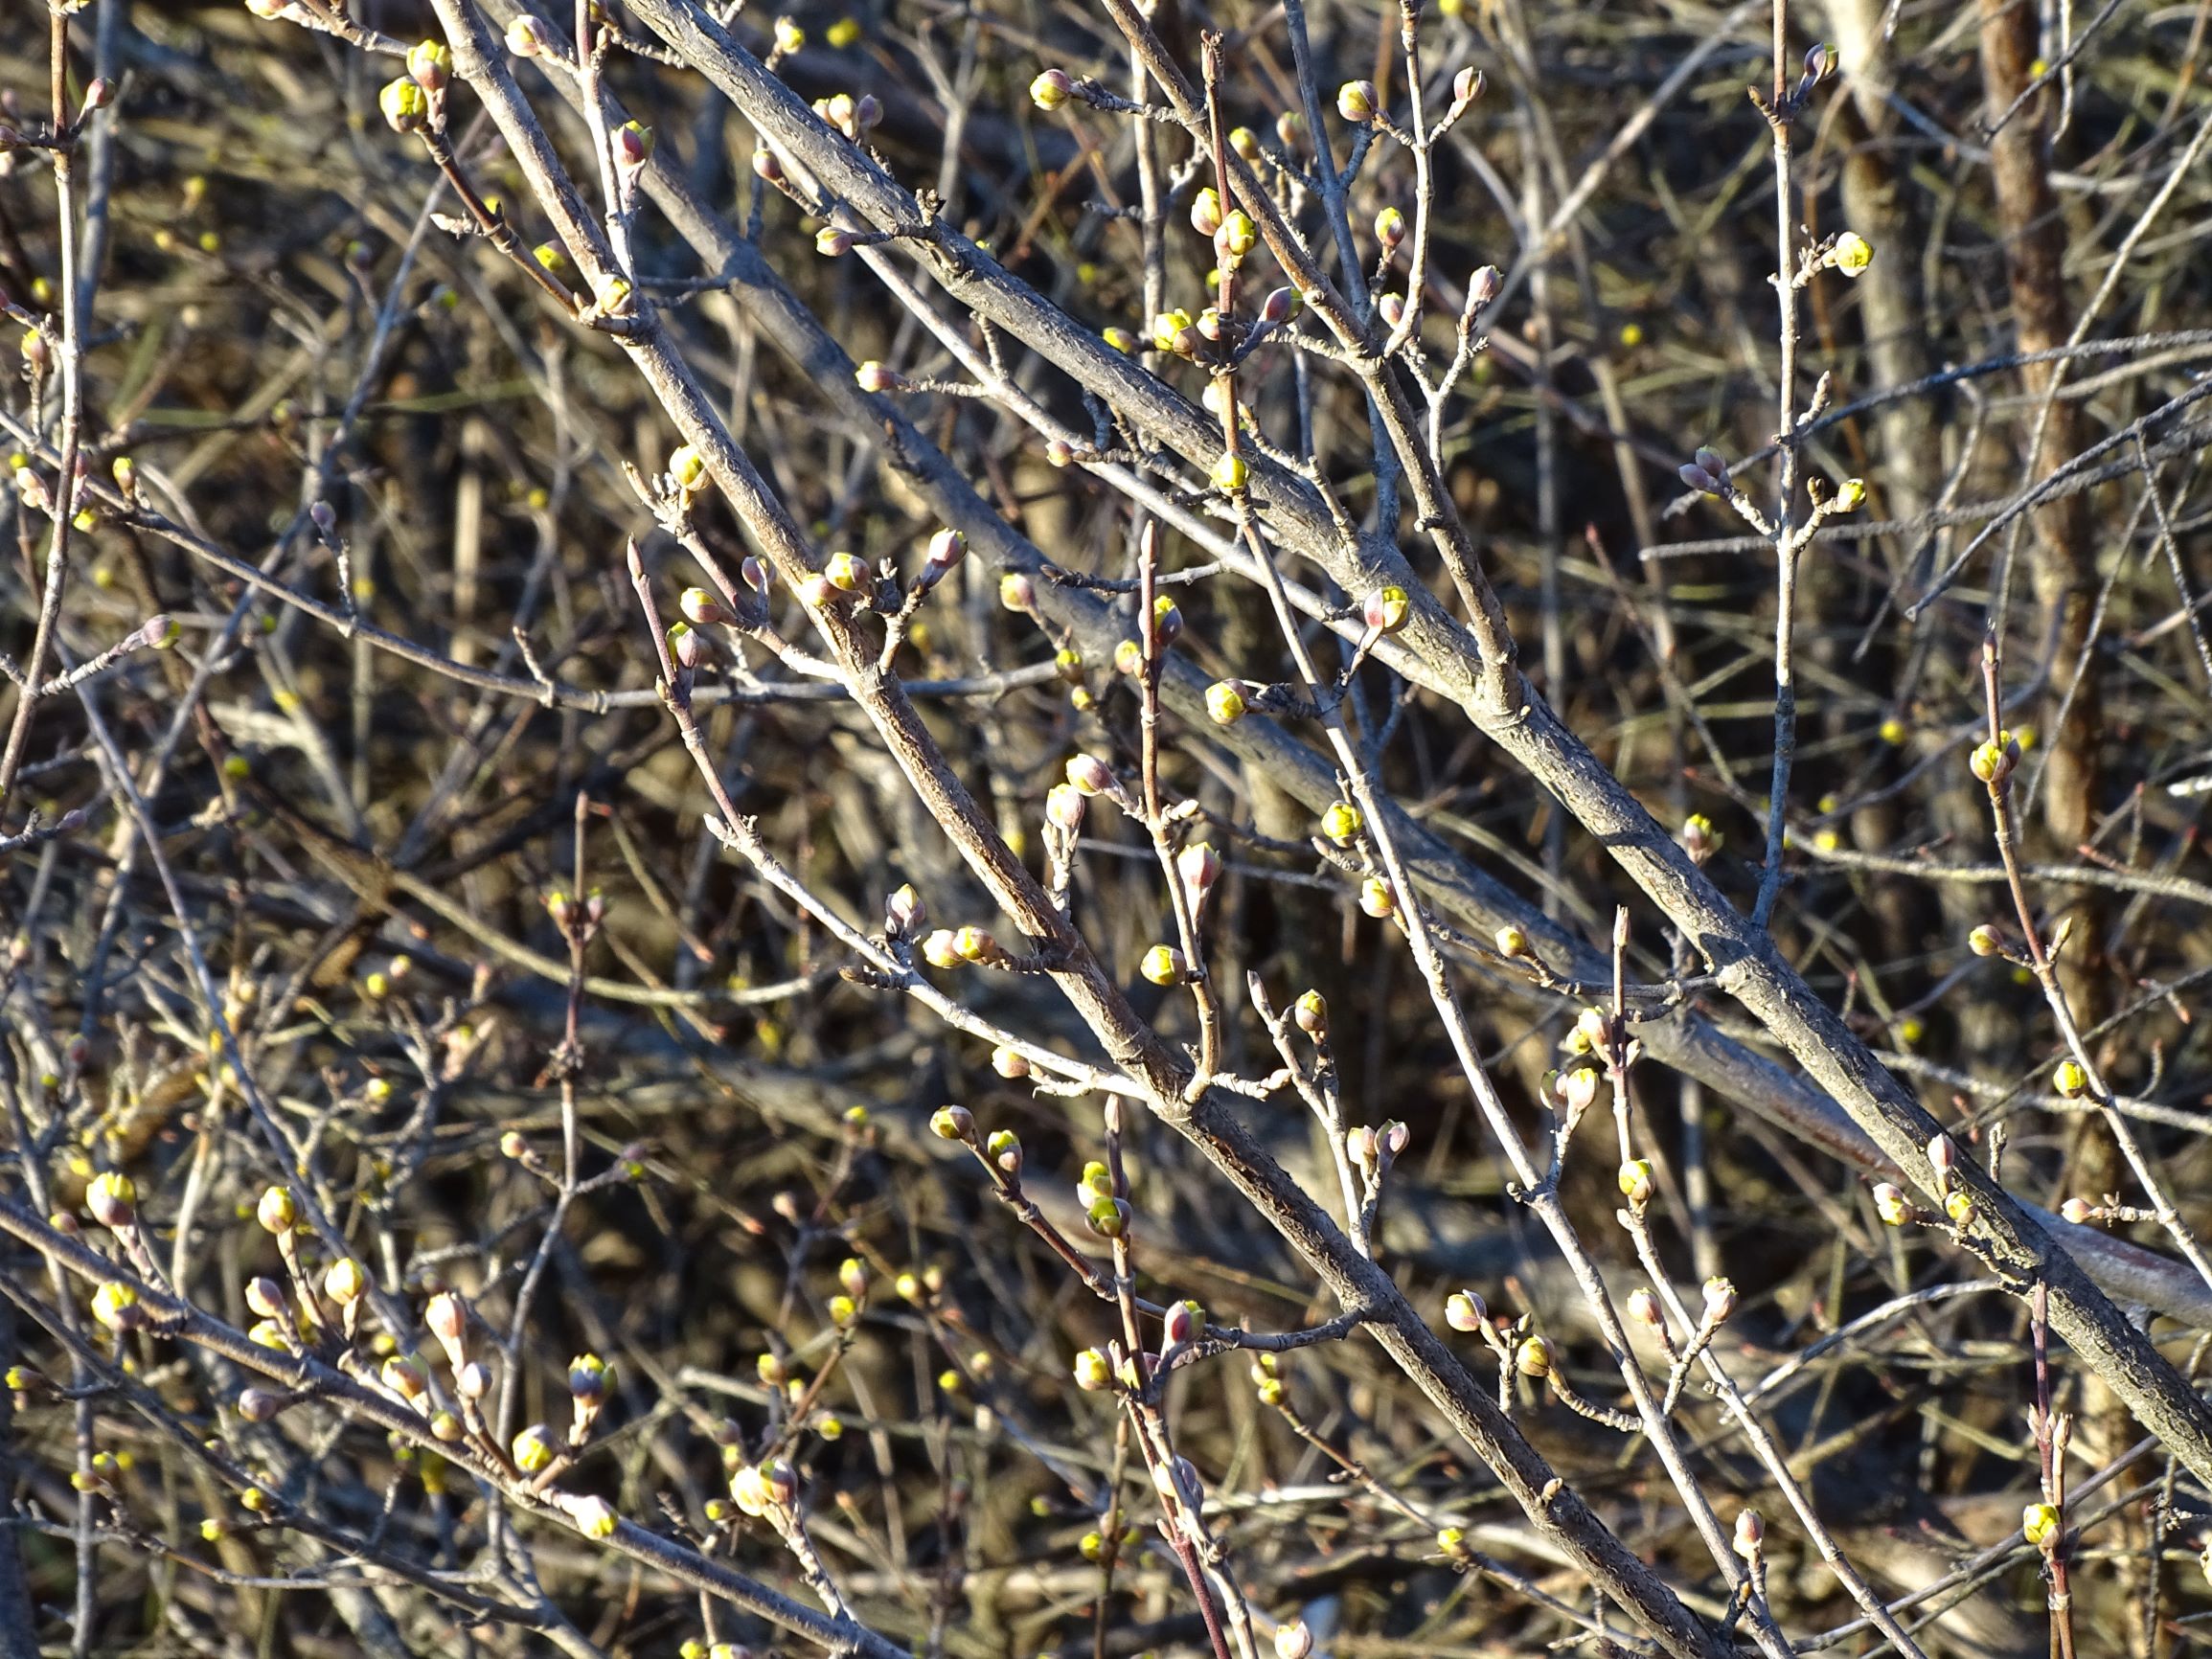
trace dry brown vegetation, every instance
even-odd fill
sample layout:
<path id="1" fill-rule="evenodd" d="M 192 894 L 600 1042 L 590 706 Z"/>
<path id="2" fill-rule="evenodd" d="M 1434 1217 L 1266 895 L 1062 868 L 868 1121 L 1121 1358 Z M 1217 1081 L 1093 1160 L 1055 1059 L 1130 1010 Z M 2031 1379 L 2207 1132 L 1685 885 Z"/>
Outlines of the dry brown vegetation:
<path id="1" fill-rule="evenodd" d="M 720 0 L 11 1 L 0 19 L 0 298 L 7 312 L 0 808 L 0 1653 L 944 1655 L 1661 1653 L 2179 1654 L 2212 1630 L 2212 1416 L 2197 1387 L 2212 1315 L 2203 804 L 2212 798 L 2212 548 L 2207 0 L 1354 5 L 810 0 L 785 17 Z"/>

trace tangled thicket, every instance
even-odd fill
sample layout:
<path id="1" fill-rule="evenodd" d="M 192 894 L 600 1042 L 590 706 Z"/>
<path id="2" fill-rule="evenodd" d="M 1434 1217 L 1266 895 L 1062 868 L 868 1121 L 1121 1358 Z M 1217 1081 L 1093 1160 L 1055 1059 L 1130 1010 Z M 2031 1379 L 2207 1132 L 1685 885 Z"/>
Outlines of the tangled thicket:
<path id="1" fill-rule="evenodd" d="M 2212 795 L 2212 430 L 2208 5 L 1840 0 L 1231 6 L 813 0 L 780 17 L 725 0 L 16 0 L 0 19 L 0 293 L 10 324 L 0 820 L 0 1654 L 810 1651 L 861 1656 L 1651 1652 L 2180 1653 L 2212 1629 L 2212 1416 L 2196 1386 L 2212 1318 L 2201 807 Z"/>

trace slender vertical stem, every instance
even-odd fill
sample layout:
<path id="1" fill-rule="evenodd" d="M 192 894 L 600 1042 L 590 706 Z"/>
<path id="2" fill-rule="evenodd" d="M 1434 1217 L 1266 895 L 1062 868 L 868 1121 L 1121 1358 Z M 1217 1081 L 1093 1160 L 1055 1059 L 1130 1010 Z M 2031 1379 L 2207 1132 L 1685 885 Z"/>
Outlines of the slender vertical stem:
<path id="1" fill-rule="evenodd" d="M 1795 739 L 1795 699 L 1792 662 L 1797 542 L 1794 516 L 1798 468 L 1795 397 L 1798 341 L 1797 285 L 1794 280 L 1795 217 L 1791 179 L 1791 108 L 1787 68 L 1787 0 L 1772 0 L 1773 81 L 1768 116 L 1772 138 L 1776 212 L 1776 287 L 1779 315 L 1777 494 L 1772 525 L 1777 564 L 1777 609 L 1775 628 L 1774 749 L 1767 815 L 1766 860 L 1752 919 L 1754 926 L 1768 926 L 1779 887 Z"/>
<path id="2" fill-rule="evenodd" d="M 2073 1659 L 2074 1651 L 2069 1571 L 2065 1549 L 2065 1505 L 2064 1445 L 2068 1434 L 2064 1420 L 2054 1415 L 2048 1354 L 2048 1287 L 2039 1280 L 2030 1298 L 2036 1400 L 2034 1428 L 2039 1453 L 2041 1490 L 2058 1516 L 2056 1534 L 2046 1542 L 2047 1605 L 2050 1615 L 2050 1644 L 2054 1659 Z"/>
<path id="3" fill-rule="evenodd" d="M 22 764 L 38 687 L 58 619 L 67 577 L 72 522 L 77 510 L 77 476 L 83 414 L 83 394 L 74 169 L 75 148 L 67 100 L 68 38 L 66 16 L 57 6 L 50 18 L 50 78 L 55 144 L 51 153 L 57 194 L 57 245 L 61 270 L 57 293 L 61 311 L 62 340 L 58 366 L 62 387 L 58 478 L 55 493 L 54 525 L 32 650 L 23 665 L 23 682 L 0 760 L 0 807 L 4 807 Z"/>
<path id="4" fill-rule="evenodd" d="M 1535 351 L 1532 383 L 1535 398 L 1540 646 L 1546 696 L 1565 706 L 1566 650 L 1562 614 L 1558 420 L 1551 380 L 1555 333 L 1549 300 L 1548 260 L 1539 254 L 1530 267 L 1529 291 Z M 1543 853 L 1546 877 L 1542 901 L 1546 917 L 1557 918 L 1562 900 L 1566 814 L 1553 809 L 1545 814 Z M 1538 223 L 1542 214 L 1542 181 L 1535 111 L 1523 107 L 1523 222 Z"/>

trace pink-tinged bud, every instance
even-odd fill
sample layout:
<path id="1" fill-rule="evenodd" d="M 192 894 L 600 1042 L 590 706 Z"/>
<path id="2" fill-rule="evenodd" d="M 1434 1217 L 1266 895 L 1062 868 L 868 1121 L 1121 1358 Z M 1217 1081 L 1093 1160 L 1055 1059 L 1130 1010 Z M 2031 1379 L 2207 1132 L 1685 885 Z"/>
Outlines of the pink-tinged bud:
<path id="1" fill-rule="evenodd" d="M 1278 1626 L 1273 1637 L 1273 1647 L 1276 1659 L 1308 1659 L 1313 1648 L 1313 1634 L 1303 1620 L 1299 1620 Z"/>
<path id="2" fill-rule="evenodd" d="M 938 1108 L 931 1116 L 930 1125 L 933 1133 L 940 1138 L 967 1143 L 974 1139 L 974 1126 L 972 1115 L 965 1108 L 954 1103 Z"/>
<path id="3" fill-rule="evenodd" d="M 1087 798 L 1109 792 L 1114 786 L 1113 775 L 1104 761 L 1086 753 L 1079 753 L 1067 761 L 1065 771 L 1067 782 Z"/>
<path id="4" fill-rule="evenodd" d="M 1363 1170 L 1372 1170 L 1380 1160 L 1380 1145 L 1374 1129 L 1369 1125 L 1357 1125 L 1348 1130 L 1345 1136 L 1346 1151 L 1352 1162 Z"/>
<path id="5" fill-rule="evenodd" d="M 1298 998 L 1293 1010 L 1293 1019 L 1301 1032 L 1317 1041 L 1325 1038 L 1328 1032 L 1328 1012 L 1325 998 L 1316 989 L 1309 989 Z"/>
<path id="6" fill-rule="evenodd" d="M 277 1185 L 267 1188 L 257 1205 L 257 1219 L 262 1228 L 273 1235 L 289 1234 L 297 1225 L 297 1204 L 287 1188 Z"/>
<path id="7" fill-rule="evenodd" d="M 82 111 L 86 114 L 94 113 L 108 106 L 115 101 L 115 83 L 104 76 L 92 80 L 83 91 Z"/>
<path id="8" fill-rule="evenodd" d="M 1201 236 L 1211 238 L 1220 229 L 1224 217 L 1221 198 L 1213 187 L 1205 187 L 1197 192 L 1193 199 L 1189 216 L 1192 228 Z"/>
<path id="9" fill-rule="evenodd" d="M 850 552 L 841 551 L 832 555 L 826 562 L 823 573 L 832 587 L 845 594 L 855 594 L 863 591 L 869 582 L 869 570 L 864 560 Z"/>
<path id="10" fill-rule="evenodd" d="M 1391 1120 L 1385 1123 L 1380 1135 L 1381 1154 L 1387 1159 L 1395 1159 L 1403 1153 L 1410 1142 L 1410 1129 L 1402 1121 Z"/>
<path id="11" fill-rule="evenodd" d="M 1047 442 L 1046 456 L 1049 464 L 1057 468 L 1064 468 L 1074 464 L 1077 458 L 1077 453 L 1074 447 L 1064 440 L 1055 438 Z"/>
<path id="12" fill-rule="evenodd" d="M 1048 113 L 1057 111 L 1068 102 L 1074 92 L 1074 80 L 1063 69 L 1053 67 L 1045 70 L 1033 79 L 1028 90 L 1032 100 L 1038 108 Z"/>
<path id="13" fill-rule="evenodd" d="M 766 594 L 772 584 L 772 569 L 756 556 L 748 556 L 741 562 L 741 578 L 748 588 L 757 593 Z"/>
<path id="14" fill-rule="evenodd" d="M 1726 1322 L 1738 1306 L 1738 1292 L 1731 1280 L 1722 1275 L 1705 1280 L 1702 1288 L 1704 1321 L 1710 1325 L 1717 1326 Z"/>
<path id="15" fill-rule="evenodd" d="M 1386 255 L 1394 251 L 1400 246 L 1407 233 L 1407 222 L 1402 211 L 1393 205 L 1384 207 L 1377 215 L 1374 223 L 1375 235 Z"/>
<path id="16" fill-rule="evenodd" d="M 2076 1225 L 2087 1225 L 2094 1217 L 2094 1209 L 2088 1202 L 2079 1197 L 2069 1197 L 2061 1207 L 2061 1216 L 2067 1221 Z"/>
<path id="17" fill-rule="evenodd" d="M 526 13 L 517 16 L 506 29 L 505 43 L 509 52 L 515 57 L 528 58 L 539 57 L 547 51 L 547 40 L 536 18 Z"/>
<path id="18" fill-rule="evenodd" d="M 785 177 L 785 170 L 779 159 L 773 151 L 762 146 L 754 150 L 751 163 L 752 169 L 757 177 L 771 185 L 781 183 Z"/>
<path id="19" fill-rule="evenodd" d="M 472 1361 L 463 1365 L 454 1373 L 456 1392 L 462 1399 L 471 1401 L 481 1400 L 489 1395 L 492 1378 L 489 1368 L 481 1362 Z"/>
<path id="20" fill-rule="evenodd" d="M 1005 609 L 1020 614 L 1029 614 L 1035 611 L 1036 596 L 1034 583 L 1028 576 L 1018 572 L 1010 572 L 1001 577 L 999 591 L 1000 603 Z"/>
<path id="21" fill-rule="evenodd" d="M 236 1400 L 236 1408 L 240 1418 L 249 1422 L 262 1423 L 273 1420 L 290 1401 L 289 1397 L 278 1392 L 258 1387 L 248 1387 L 240 1392 Z"/>
<path id="22" fill-rule="evenodd" d="M 1363 619 L 1370 629 L 1382 633 L 1393 633 L 1403 626 L 1410 614 L 1410 597 L 1403 588 L 1392 585 L 1375 591 L 1367 596 L 1363 605 Z"/>
<path id="23" fill-rule="evenodd" d="M 1696 492 L 1707 495 L 1718 495 L 1722 492 L 1719 481 L 1701 467 L 1692 464 L 1684 464 L 1677 468 L 1677 477 L 1685 487 Z"/>
<path id="24" fill-rule="evenodd" d="M 1385 324 L 1394 329 L 1398 327 L 1406 314 L 1404 296 L 1392 292 L 1383 294 L 1378 303 L 1378 313 Z"/>
<path id="25" fill-rule="evenodd" d="M 871 359 L 860 364 L 855 371 L 855 382 L 864 391 L 878 396 L 903 389 L 908 383 L 904 376 L 889 369 L 878 361 Z"/>
<path id="26" fill-rule="evenodd" d="M 1019 1080 L 1031 1075 L 1033 1069 L 1028 1058 L 1018 1051 L 1003 1044 L 993 1049 L 991 1063 L 995 1074 L 1007 1080 Z"/>
<path id="27" fill-rule="evenodd" d="M 1465 1333 L 1476 1332 L 1485 1327 L 1488 1319 L 1487 1307 L 1483 1298 L 1475 1291 L 1464 1289 L 1448 1296 L 1445 1312 L 1448 1325 L 1453 1329 Z"/>
<path id="28" fill-rule="evenodd" d="M 1629 1315 L 1638 1323 L 1655 1331 L 1664 1331 L 1664 1318 L 1658 1299 L 1650 1287 L 1638 1287 L 1630 1294 L 1626 1305 Z"/>
<path id="29" fill-rule="evenodd" d="M 1933 1171 L 1935 1189 L 1939 1195 L 1948 1193 L 1950 1178 L 1956 1167 L 1957 1153 L 1955 1145 L 1947 1133 L 1939 1133 L 1927 1143 L 1927 1153 Z"/>
<path id="30" fill-rule="evenodd" d="M 409 75 L 426 93 L 434 95 L 443 91 L 449 81 L 451 62 L 450 52 L 442 42 L 424 39 L 409 50 L 406 60 Z"/>
<path id="31" fill-rule="evenodd" d="M 926 557 L 927 563 L 941 572 L 948 571 L 959 564 L 968 552 L 967 539 L 959 531 L 947 528 L 935 532 L 928 544 Z"/>
<path id="32" fill-rule="evenodd" d="M 1219 854 L 1210 843 L 1199 842 L 1186 847 L 1177 854 L 1176 867 L 1186 890 L 1196 898 L 1202 898 L 1220 879 L 1222 867 Z"/>
<path id="33" fill-rule="evenodd" d="M 1294 312 L 1297 296 L 1293 289 L 1287 285 L 1278 287 L 1268 292 L 1260 308 L 1259 321 L 1264 327 L 1277 327 L 1287 322 Z"/>
<path id="34" fill-rule="evenodd" d="M 927 906 L 912 884 L 903 884 L 887 897 L 885 907 L 886 925 L 888 933 L 901 938 L 912 937 L 926 927 L 928 917 Z"/>
<path id="35" fill-rule="evenodd" d="M 429 1384 L 427 1373 L 420 1361 L 408 1355 L 394 1355 L 383 1362 L 378 1375 L 385 1388 L 409 1403 L 419 1402 L 427 1395 Z"/>
<path id="36" fill-rule="evenodd" d="M 1709 446 L 1701 446 L 1697 450 L 1694 460 L 1699 466 L 1718 482 L 1724 485 L 1728 477 L 1728 467 L 1724 457 L 1717 450 Z"/>
<path id="37" fill-rule="evenodd" d="M 731 614 L 710 591 L 694 585 L 685 589 L 679 599 L 679 610 L 686 621 L 696 626 L 726 625 L 735 620 Z"/>
<path id="38" fill-rule="evenodd" d="M 1761 1551 L 1765 1534 L 1763 1518 L 1755 1509 L 1745 1509 L 1739 1513 L 1734 1530 L 1734 1548 L 1738 1554 L 1747 1559 L 1755 1558 Z"/>
<path id="39" fill-rule="evenodd" d="M 863 135 L 880 124 L 883 116 L 883 106 L 876 95 L 863 93 L 854 103 L 854 118 L 855 137 Z"/>
<path id="40" fill-rule="evenodd" d="M 1085 811 L 1085 797 L 1078 787 L 1070 784 L 1060 784 L 1048 790 L 1045 805 L 1045 815 L 1048 823 L 1063 833 L 1072 836 L 1080 830 Z"/>
<path id="41" fill-rule="evenodd" d="M 432 1297 L 425 1310 L 425 1325 L 434 1336 L 450 1352 L 463 1342 L 467 1332 L 467 1319 L 466 1307 L 458 1293 L 446 1291 Z"/>
<path id="42" fill-rule="evenodd" d="M 788 1509 L 797 1497 L 798 1484 L 795 1472 L 787 1462 L 778 1459 L 764 1466 L 762 1471 L 771 1501 L 779 1507 Z"/>
<path id="43" fill-rule="evenodd" d="M 795 591 L 804 605 L 810 609 L 819 610 L 827 608 L 838 601 L 840 594 L 827 577 L 818 573 L 810 573 L 799 580 Z"/>
<path id="44" fill-rule="evenodd" d="M 260 1318 L 282 1320 L 288 1313 L 288 1301 L 283 1286 L 269 1277 L 258 1276 L 249 1280 L 244 1288 L 244 1300 L 248 1307 Z"/>
<path id="45" fill-rule="evenodd" d="M 853 234 L 836 226 L 826 226 L 816 233 L 815 243 L 818 254 L 828 258 L 839 258 L 850 252 L 854 244 Z"/>
<path id="46" fill-rule="evenodd" d="M 1585 1065 L 1560 1075 L 1555 1081 L 1555 1090 L 1561 1112 L 1570 1118 L 1579 1117 L 1594 1103 L 1600 1083 L 1599 1074 L 1594 1068 Z"/>
<path id="47" fill-rule="evenodd" d="M 1879 1218 L 1888 1226 L 1903 1226 L 1910 1216 L 1912 1209 L 1900 1188 L 1890 1182 L 1875 1183 L 1872 1193 Z"/>
<path id="48" fill-rule="evenodd" d="M 1097 1348 L 1089 1348 L 1080 1352 L 1075 1357 L 1073 1372 L 1077 1386 L 1084 1392 L 1100 1392 L 1108 1387 L 1112 1379 L 1112 1368 L 1106 1354 Z"/>
<path id="49" fill-rule="evenodd" d="M 137 1194 L 135 1184 L 128 1175 L 118 1171 L 102 1171 L 87 1186 L 85 1202 L 87 1211 L 98 1223 L 112 1231 L 135 1225 Z"/>
<path id="50" fill-rule="evenodd" d="M 1471 311 L 1480 311 L 1494 304 L 1502 290 L 1502 275 L 1495 265 L 1486 265 L 1477 269 L 1470 279 L 1468 307 Z"/>
<path id="51" fill-rule="evenodd" d="M 1357 80 L 1345 81 L 1338 90 L 1336 107 L 1341 118 L 1351 125 L 1365 125 L 1376 119 L 1378 93 L 1374 81 Z"/>
<path id="52" fill-rule="evenodd" d="M 1486 88 L 1486 78 L 1479 68 L 1464 67 L 1455 74 L 1452 89 L 1454 109 L 1461 109 L 1483 94 Z"/>
<path id="53" fill-rule="evenodd" d="M 609 143 L 617 169 L 625 174 L 634 174 L 642 170 L 650 159 L 654 148 L 651 130 L 634 120 L 626 123 L 609 134 Z"/>
<path id="54" fill-rule="evenodd" d="M 1186 1300 L 1170 1304 L 1164 1313 L 1161 1345 L 1162 1353 L 1197 1339 L 1202 1330 L 1202 1317 L 1197 1304 Z"/>

